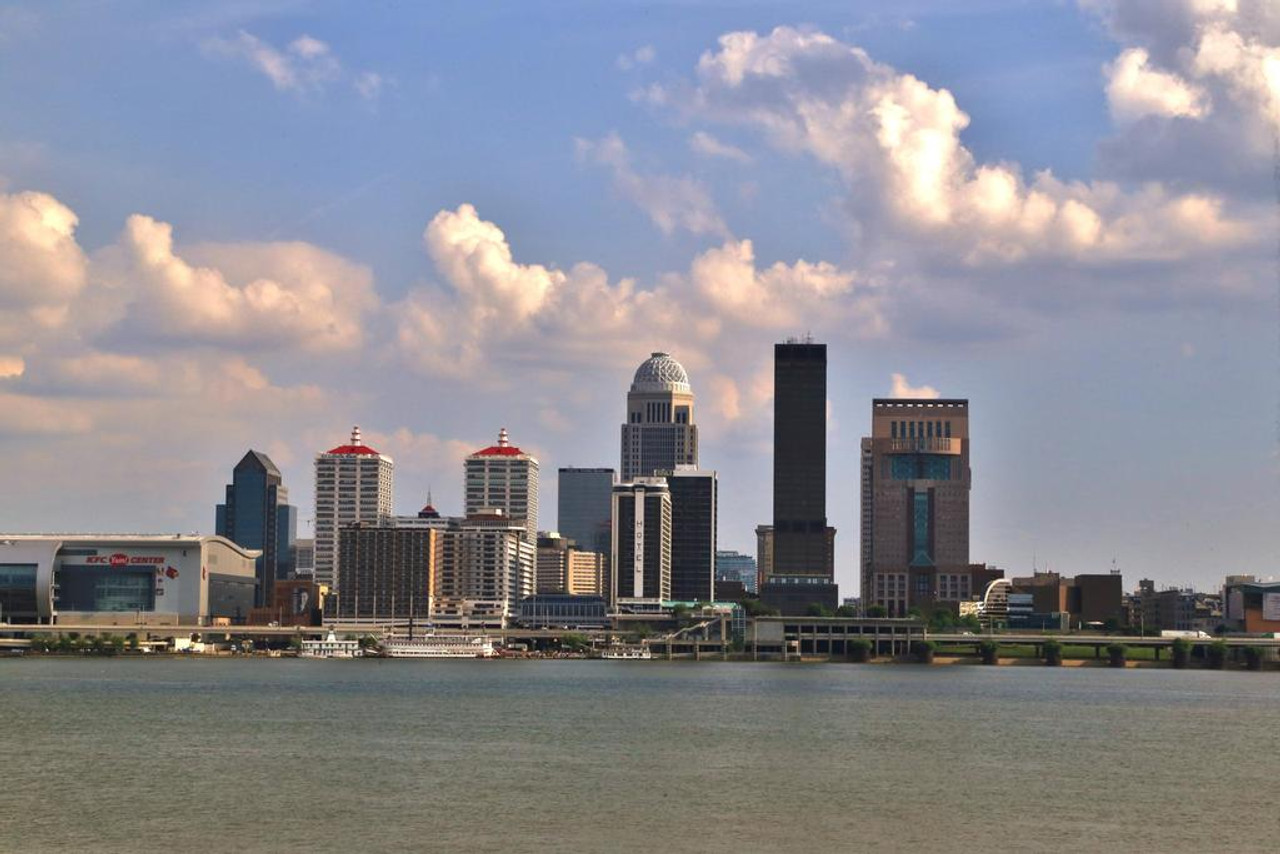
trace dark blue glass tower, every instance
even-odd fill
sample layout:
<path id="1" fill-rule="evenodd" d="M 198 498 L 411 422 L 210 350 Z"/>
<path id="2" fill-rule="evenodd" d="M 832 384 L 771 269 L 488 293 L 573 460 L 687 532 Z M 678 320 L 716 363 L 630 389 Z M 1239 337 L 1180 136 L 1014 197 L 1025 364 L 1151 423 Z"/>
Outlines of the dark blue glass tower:
<path id="1" fill-rule="evenodd" d="M 257 559 L 255 607 L 272 606 L 275 581 L 292 576 L 297 522 L 297 509 L 288 504 L 288 493 L 279 470 L 266 454 L 250 450 L 233 470 L 233 482 L 227 486 L 225 503 L 216 506 L 216 533 L 248 549 L 262 550 L 262 555 Z"/>

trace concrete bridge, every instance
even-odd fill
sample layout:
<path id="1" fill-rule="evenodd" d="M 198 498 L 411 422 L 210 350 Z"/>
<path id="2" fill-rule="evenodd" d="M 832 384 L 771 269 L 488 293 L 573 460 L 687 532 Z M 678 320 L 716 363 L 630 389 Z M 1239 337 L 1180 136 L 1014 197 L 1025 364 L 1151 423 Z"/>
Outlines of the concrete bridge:
<path id="1" fill-rule="evenodd" d="M 1274 638 L 1229 636 L 1221 638 L 1178 638 L 1147 636 L 1146 637 L 1090 634 L 1003 633 L 986 634 L 965 633 L 926 633 L 927 639 L 939 644 L 954 645 L 972 645 L 976 654 L 980 645 L 990 640 L 1000 646 L 1035 646 L 1037 656 L 1043 655 L 1043 645 L 1049 642 L 1056 642 L 1063 645 L 1093 647 L 1095 658 L 1102 658 L 1108 646 L 1119 643 L 1129 648 L 1145 648 L 1153 650 L 1156 660 L 1160 660 L 1162 652 L 1167 650 L 1172 654 L 1173 644 L 1179 640 L 1186 640 L 1192 647 L 1207 646 L 1222 641 L 1229 648 L 1259 647 L 1270 650 L 1280 650 L 1280 639 Z"/>

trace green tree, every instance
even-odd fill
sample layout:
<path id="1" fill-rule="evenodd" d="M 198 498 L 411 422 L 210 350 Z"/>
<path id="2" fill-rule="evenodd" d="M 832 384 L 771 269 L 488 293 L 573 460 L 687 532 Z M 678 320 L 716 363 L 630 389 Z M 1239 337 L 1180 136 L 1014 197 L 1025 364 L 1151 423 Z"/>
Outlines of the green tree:
<path id="1" fill-rule="evenodd" d="M 1228 651 L 1228 646 L 1224 640 L 1218 640 L 1208 645 L 1206 652 L 1208 666 L 1213 669 L 1224 669 Z"/>
<path id="2" fill-rule="evenodd" d="M 855 607 L 851 605 L 846 604 L 838 607 L 835 612 L 836 617 L 851 618 L 857 617 L 857 611 Z"/>
<path id="3" fill-rule="evenodd" d="M 778 616 L 780 613 L 778 609 L 766 606 L 758 599 L 745 599 L 738 603 L 742 606 L 748 617 L 755 617 Z"/>
<path id="4" fill-rule="evenodd" d="M 884 606 L 877 604 L 866 607 L 865 615 L 869 618 L 884 618 L 888 616 L 887 610 Z"/>
<path id="5" fill-rule="evenodd" d="M 1190 656 L 1191 644 L 1186 638 L 1176 638 L 1171 645 L 1172 659 L 1172 667 L 1179 669 L 1183 669 L 1188 665 Z"/>
<path id="6" fill-rule="evenodd" d="M 911 651 L 913 655 L 919 663 L 929 664 L 933 662 L 934 657 L 936 650 L 936 645 L 933 641 L 919 640 L 911 643 Z"/>
<path id="7" fill-rule="evenodd" d="M 690 612 L 688 605 L 682 603 L 678 603 L 672 607 L 672 616 L 675 621 L 680 624 L 686 621 Z"/>
<path id="8" fill-rule="evenodd" d="M 1246 665 L 1249 670 L 1261 670 L 1265 655 L 1264 648 L 1257 646 L 1249 646 L 1244 649 L 1244 653 Z"/>
<path id="9" fill-rule="evenodd" d="M 806 615 L 813 617 L 830 617 L 834 615 L 831 610 L 819 603 L 809 603 L 807 610 Z"/>
<path id="10" fill-rule="evenodd" d="M 1049 640 L 1042 644 L 1042 656 L 1047 666 L 1060 666 L 1062 662 L 1062 644 L 1055 640 Z"/>
<path id="11" fill-rule="evenodd" d="M 302 636 L 299 634 L 294 634 L 289 641 L 289 648 L 294 651 L 300 651 L 302 647 Z"/>
<path id="12" fill-rule="evenodd" d="M 993 641 L 988 640 L 980 643 L 978 649 L 983 665 L 996 665 L 998 662 L 998 653 L 999 647 L 997 643 Z"/>
<path id="13" fill-rule="evenodd" d="M 873 646 L 871 642 L 862 638 L 858 638 L 849 641 L 847 646 L 848 654 L 851 660 L 855 662 L 861 663 L 869 661 L 872 655 L 873 650 Z"/>
<path id="14" fill-rule="evenodd" d="M 126 637 L 129 649 L 136 652 L 139 648 L 139 639 L 136 632 L 131 632 Z"/>
<path id="15" fill-rule="evenodd" d="M 571 633 L 560 636 L 560 646 L 565 649 L 575 652 L 581 652 L 587 650 L 590 646 L 589 638 L 585 635 L 580 633 Z"/>
<path id="16" fill-rule="evenodd" d="M 930 614 L 929 619 L 929 625 L 931 630 L 938 631 L 945 631 L 954 627 L 955 623 L 955 618 L 948 608 L 941 606 L 933 609 Z"/>
<path id="17" fill-rule="evenodd" d="M 1127 646 L 1120 643 L 1112 643 L 1106 647 L 1109 657 L 1109 666 L 1116 668 L 1122 668 L 1126 665 L 1127 651 Z"/>
<path id="18" fill-rule="evenodd" d="M 42 653 L 48 651 L 50 647 L 49 641 L 43 637 L 39 636 L 35 636 L 30 639 L 29 645 L 29 649 L 34 652 L 38 652 Z"/>
<path id="19" fill-rule="evenodd" d="M 958 620 L 957 626 L 974 632 L 982 631 L 982 627 L 981 623 L 977 616 L 973 614 L 968 614 Z"/>

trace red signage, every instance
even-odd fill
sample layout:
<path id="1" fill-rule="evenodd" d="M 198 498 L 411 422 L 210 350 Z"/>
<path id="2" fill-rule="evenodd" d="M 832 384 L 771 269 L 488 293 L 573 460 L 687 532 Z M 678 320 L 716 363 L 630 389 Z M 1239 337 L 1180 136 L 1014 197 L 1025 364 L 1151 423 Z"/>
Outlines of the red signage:
<path id="1" fill-rule="evenodd" d="M 129 557 L 127 555 L 120 553 L 115 553 L 110 556 L 109 560 L 111 567 L 119 567 L 127 565 L 129 561 Z"/>

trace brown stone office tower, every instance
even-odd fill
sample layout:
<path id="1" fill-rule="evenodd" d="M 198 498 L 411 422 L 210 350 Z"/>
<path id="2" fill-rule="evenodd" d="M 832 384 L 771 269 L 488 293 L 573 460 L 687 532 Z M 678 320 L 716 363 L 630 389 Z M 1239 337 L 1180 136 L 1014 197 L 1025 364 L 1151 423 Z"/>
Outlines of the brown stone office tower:
<path id="1" fill-rule="evenodd" d="M 805 615 L 814 604 L 834 611 L 839 595 L 834 580 L 834 528 L 828 528 L 826 513 L 826 461 L 827 345 L 793 339 L 775 346 L 773 504 L 772 565 L 761 586 L 761 601 L 785 614 Z"/>
<path id="2" fill-rule="evenodd" d="M 981 594 L 981 581 L 969 563 L 969 500 L 971 485 L 969 446 L 969 401 L 962 399 L 875 399 L 872 403 L 872 434 L 862 439 L 861 595 L 865 606 L 882 605 L 890 616 L 903 616 L 914 606 L 927 613 L 938 603 L 954 603 Z"/>

